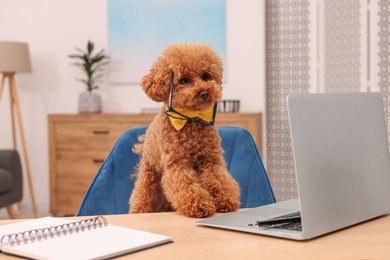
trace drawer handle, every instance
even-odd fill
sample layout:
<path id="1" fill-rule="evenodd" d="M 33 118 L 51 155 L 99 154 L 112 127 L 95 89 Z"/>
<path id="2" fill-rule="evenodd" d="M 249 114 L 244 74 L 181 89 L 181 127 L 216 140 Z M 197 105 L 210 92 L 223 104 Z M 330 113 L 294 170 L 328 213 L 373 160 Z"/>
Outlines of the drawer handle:
<path id="1" fill-rule="evenodd" d="M 100 135 L 107 135 L 111 132 L 108 130 L 93 130 L 93 134 Z"/>
<path id="2" fill-rule="evenodd" d="M 104 161 L 104 159 L 93 159 L 93 162 L 96 163 L 103 163 Z"/>

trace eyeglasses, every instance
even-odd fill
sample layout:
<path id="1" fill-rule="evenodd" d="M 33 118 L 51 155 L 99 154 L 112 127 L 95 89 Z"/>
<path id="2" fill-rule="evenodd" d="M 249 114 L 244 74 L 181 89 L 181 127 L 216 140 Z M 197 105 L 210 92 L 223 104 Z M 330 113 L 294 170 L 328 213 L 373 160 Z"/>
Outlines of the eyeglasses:
<path id="1" fill-rule="evenodd" d="M 171 81 L 169 95 L 168 107 L 165 112 L 168 116 L 177 119 L 181 120 L 185 120 L 207 126 L 213 126 L 215 122 L 217 103 L 214 104 L 212 121 L 210 122 L 205 121 L 199 118 L 192 118 L 185 115 L 175 110 L 172 106 L 172 97 L 174 82 L 174 73 L 172 70 L 171 77 Z"/>

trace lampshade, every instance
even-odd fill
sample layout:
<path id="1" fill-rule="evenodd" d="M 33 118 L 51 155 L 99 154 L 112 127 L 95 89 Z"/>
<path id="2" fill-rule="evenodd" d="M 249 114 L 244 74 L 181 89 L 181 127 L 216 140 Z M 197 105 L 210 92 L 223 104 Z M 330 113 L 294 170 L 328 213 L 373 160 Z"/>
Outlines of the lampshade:
<path id="1" fill-rule="evenodd" d="M 0 72 L 32 72 L 31 66 L 28 44 L 19 42 L 0 42 Z"/>

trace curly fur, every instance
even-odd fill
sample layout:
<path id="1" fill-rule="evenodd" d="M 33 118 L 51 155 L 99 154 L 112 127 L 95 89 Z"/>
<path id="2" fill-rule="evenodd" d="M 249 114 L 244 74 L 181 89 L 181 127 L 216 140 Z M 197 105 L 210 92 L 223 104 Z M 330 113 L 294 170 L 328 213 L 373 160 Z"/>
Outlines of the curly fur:
<path id="1" fill-rule="evenodd" d="M 218 56 L 209 46 L 202 44 L 181 43 L 168 46 L 163 53 L 155 62 L 148 74 L 143 78 L 141 85 L 148 97 L 157 102 L 165 103 L 160 112 L 151 123 L 144 137 L 139 140 L 144 142 L 134 147 L 134 151 L 143 155 L 138 167 L 136 184 L 130 198 L 130 213 L 141 213 L 177 210 L 178 213 L 191 217 L 207 217 L 212 215 L 216 212 L 226 212 L 235 211 L 239 206 L 239 186 L 227 171 L 220 142 L 220 136 L 215 126 L 205 126 L 195 123 L 187 122 L 180 131 L 175 130 L 171 123 L 169 118 L 164 112 L 167 107 L 172 70 L 175 75 L 172 105 L 190 110 L 203 110 L 222 98 L 222 62 Z M 208 92 L 208 98 L 204 99 L 199 95 L 204 91 Z"/>

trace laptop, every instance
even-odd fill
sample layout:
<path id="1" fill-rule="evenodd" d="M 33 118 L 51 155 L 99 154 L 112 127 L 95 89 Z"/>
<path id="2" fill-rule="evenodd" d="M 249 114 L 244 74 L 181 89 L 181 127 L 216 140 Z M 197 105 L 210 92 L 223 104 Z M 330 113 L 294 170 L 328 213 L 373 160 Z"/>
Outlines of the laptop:
<path id="1" fill-rule="evenodd" d="M 390 213 L 390 158 L 381 93 L 322 93 L 320 94 L 290 94 L 287 100 L 298 193 L 298 199 L 288 200 L 256 208 L 243 210 L 197 221 L 201 225 L 272 236 L 298 240 L 310 239 Z"/>

